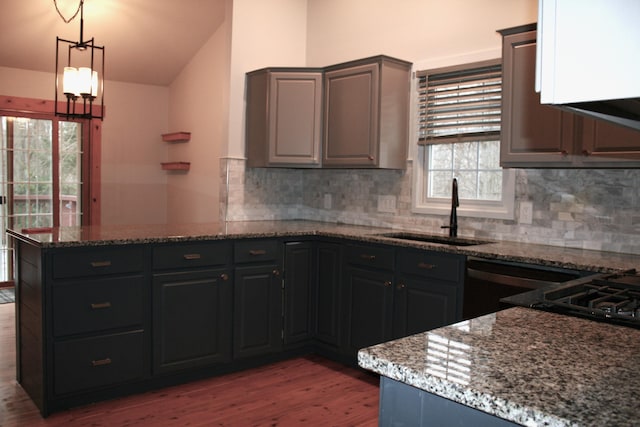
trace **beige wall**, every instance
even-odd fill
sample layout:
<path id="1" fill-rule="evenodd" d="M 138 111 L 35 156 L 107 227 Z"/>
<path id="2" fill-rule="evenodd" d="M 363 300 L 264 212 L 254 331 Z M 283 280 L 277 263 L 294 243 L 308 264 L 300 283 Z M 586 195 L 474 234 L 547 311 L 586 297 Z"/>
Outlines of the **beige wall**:
<path id="1" fill-rule="evenodd" d="M 244 142 L 245 72 L 269 66 L 304 66 L 306 59 L 306 42 L 307 0 L 271 0 L 267 1 L 245 0 L 233 0 L 230 89 L 229 120 L 229 136 L 227 158 L 245 158 Z"/>
<path id="2" fill-rule="evenodd" d="M 223 23 L 203 47 L 199 51 L 170 86 L 169 121 L 169 131 L 191 131 L 191 140 L 187 143 L 167 144 L 168 160 L 175 161 L 189 161 L 191 164 L 189 172 L 167 172 L 167 223 L 186 223 L 216 221 L 219 219 L 219 191 L 220 185 L 219 159 L 226 150 L 228 105 L 230 26 L 228 22 Z"/>
<path id="3" fill-rule="evenodd" d="M 148 223 L 162 223 L 166 221 L 166 199 L 165 188 L 166 176 L 160 169 L 159 163 L 166 157 L 166 151 L 162 145 L 160 134 L 166 129 L 168 113 L 168 89 L 163 87 L 121 83 L 107 80 L 105 84 L 105 103 L 107 111 L 102 130 L 102 169 L 101 174 L 102 186 L 101 215 L 103 224 Z M 53 73 L 39 72 L 0 67 L 0 94 L 10 96 L 44 99 L 53 99 L 53 90 L 55 77 Z"/>
<path id="4" fill-rule="evenodd" d="M 166 158 L 166 149 L 161 137 L 167 127 L 169 90 L 165 87 L 114 82 L 107 81 L 105 85 L 105 103 L 107 110 L 103 125 L 102 152 L 102 224 L 129 224 L 162 223 L 166 222 L 166 175 L 159 164 Z"/>
<path id="5" fill-rule="evenodd" d="M 454 56 L 500 47 L 501 39 L 495 30 L 537 21 L 537 0 L 318 0 L 308 0 L 308 21 L 307 66 L 321 66 L 353 59 L 381 54 L 395 56 L 415 63 L 421 61 Z"/>

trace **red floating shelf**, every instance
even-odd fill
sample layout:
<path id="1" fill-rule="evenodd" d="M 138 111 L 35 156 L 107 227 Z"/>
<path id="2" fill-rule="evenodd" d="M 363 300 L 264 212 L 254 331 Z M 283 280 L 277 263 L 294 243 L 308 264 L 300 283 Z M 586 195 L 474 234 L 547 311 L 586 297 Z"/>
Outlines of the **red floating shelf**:
<path id="1" fill-rule="evenodd" d="M 171 133 L 163 134 L 162 137 L 163 141 L 168 142 L 186 142 L 190 140 L 190 137 L 191 133 L 189 132 L 175 132 Z"/>
<path id="2" fill-rule="evenodd" d="M 184 171 L 188 171 L 190 168 L 190 162 L 163 162 L 165 163 L 161 163 L 163 171 L 164 170 Z"/>

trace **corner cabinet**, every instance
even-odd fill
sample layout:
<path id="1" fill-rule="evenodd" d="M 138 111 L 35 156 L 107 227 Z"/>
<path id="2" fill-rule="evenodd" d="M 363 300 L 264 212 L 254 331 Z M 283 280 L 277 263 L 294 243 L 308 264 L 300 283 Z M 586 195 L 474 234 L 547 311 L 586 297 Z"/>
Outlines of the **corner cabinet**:
<path id="1" fill-rule="evenodd" d="M 247 113 L 246 122 L 247 166 L 252 167 L 286 166 L 295 167 L 318 167 L 320 163 L 322 116 L 322 71 L 315 69 L 292 69 L 270 68 L 247 73 Z"/>
<path id="2" fill-rule="evenodd" d="M 500 162 L 503 167 L 524 167 L 557 168 L 640 167 L 640 132 L 600 120 L 590 119 L 556 107 L 540 104 L 540 94 L 535 91 L 536 45 L 536 25 L 532 24 L 499 31 L 503 38 L 503 84 L 501 154 Z"/>
<path id="3" fill-rule="evenodd" d="M 325 69 L 324 82 L 324 139 L 322 164 L 326 167 L 340 167 L 405 169 L 409 134 L 410 83 L 411 63 L 384 56 L 379 56 L 332 66 Z"/>
<path id="4" fill-rule="evenodd" d="M 408 149 L 411 63 L 382 55 L 322 68 L 266 68 L 247 73 L 246 130 L 246 144 L 247 166 L 251 167 L 342 168 L 370 168 L 405 169 Z"/>

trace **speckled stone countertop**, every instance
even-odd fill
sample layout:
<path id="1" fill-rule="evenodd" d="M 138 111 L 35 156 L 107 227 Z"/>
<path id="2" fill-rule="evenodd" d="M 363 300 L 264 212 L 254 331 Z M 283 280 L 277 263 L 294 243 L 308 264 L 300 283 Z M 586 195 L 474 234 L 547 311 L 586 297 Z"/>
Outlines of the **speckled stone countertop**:
<path id="1" fill-rule="evenodd" d="M 529 426 L 640 426 L 640 330 L 525 308 L 517 307 L 360 350 L 358 356 L 359 366 L 384 376 L 510 421 Z"/>
<path id="2" fill-rule="evenodd" d="M 298 220 L 285 221 L 254 221 L 217 223 L 138 225 L 125 225 L 54 228 L 47 232 L 29 234 L 14 230 L 7 230 L 14 237 L 45 248 L 172 242 L 246 238 L 307 236 L 319 236 L 343 238 L 364 242 L 386 244 L 489 258 L 598 272 L 611 272 L 640 267 L 640 255 L 624 254 L 504 241 L 472 246 L 460 246 L 402 240 L 381 235 L 395 230 L 383 228 Z"/>

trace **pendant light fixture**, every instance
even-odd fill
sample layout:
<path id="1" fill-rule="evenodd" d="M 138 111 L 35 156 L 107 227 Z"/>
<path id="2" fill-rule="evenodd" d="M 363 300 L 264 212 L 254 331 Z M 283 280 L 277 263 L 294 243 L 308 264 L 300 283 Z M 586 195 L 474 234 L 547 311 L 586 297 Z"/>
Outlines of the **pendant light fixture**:
<path id="1" fill-rule="evenodd" d="M 84 0 L 79 0 L 78 8 L 72 18 L 66 19 L 58 9 L 57 0 L 53 0 L 56 10 L 65 23 L 70 22 L 80 13 L 80 36 L 79 41 L 69 41 L 56 36 L 55 115 L 71 118 L 91 118 L 103 119 L 104 103 L 104 46 L 95 46 L 94 39 L 84 40 L 83 35 L 83 8 Z M 58 99 L 67 100 L 59 105 Z"/>

